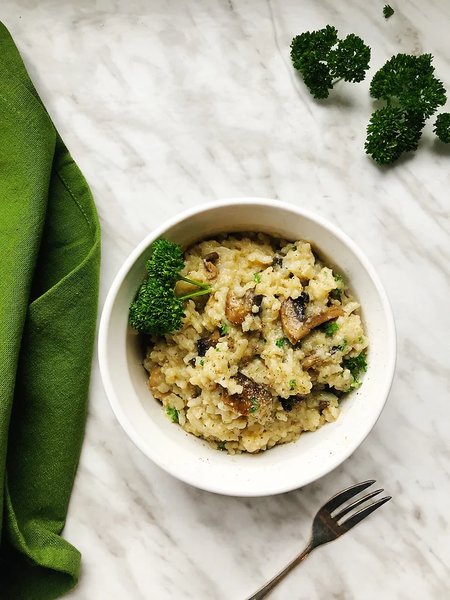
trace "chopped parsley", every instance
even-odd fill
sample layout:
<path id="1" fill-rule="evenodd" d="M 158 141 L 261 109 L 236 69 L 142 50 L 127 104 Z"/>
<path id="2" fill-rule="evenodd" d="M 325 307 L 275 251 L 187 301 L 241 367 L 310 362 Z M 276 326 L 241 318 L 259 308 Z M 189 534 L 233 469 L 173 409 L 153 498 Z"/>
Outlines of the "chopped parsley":
<path id="1" fill-rule="evenodd" d="M 393 15 L 394 13 L 394 9 L 389 5 L 385 5 L 383 9 L 383 14 L 386 19 L 387 19 Z"/>
<path id="2" fill-rule="evenodd" d="M 341 275 L 337 274 L 334 274 L 334 280 L 338 282 L 342 282 L 344 281 Z"/>
<path id="3" fill-rule="evenodd" d="M 200 365 L 203 366 L 204 366 L 204 360 L 202 360 L 204 359 L 200 360 Z"/>
<path id="4" fill-rule="evenodd" d="M 346 339 L 344 339 L 341 345 L 334 346 L 332 349 L 336 351 L 342 351 L 347 347 L 348 343 Z"/>
<path id="5" fill-rule="evenodd" d="M 342 290 L 338 288 L 336 288 L 332 290 L 329 295 L 330 295 L 333 299 L 341 301 Z"/>
<path id="6" fill-rule="evenodd" d="M 364 343 L 362 342 L 364 341 L 362 336 L 361 335 L 358 339 L 359 344 L 360 343 Z"/>
<path id="7" fill-rule="evenodd" d="M 220 348 L 217 347 L 215 348 L 216 352 L 220 352 Z"/>
<path id="8" fill-rule="evenodd" d="M 166 410 L 166 414 L 170 417 L 173 422 L 177 422 L 178 420 L 178 412 L 176 409 L 169 407 L 167 407 Z"/>
<path id="9" fill-rule="evenodd" d="M 325 334 L 328 338 L 333 336 L 335 332 L 339 330 L 339 325 L 335 322 L 328 322 L 321 327 L 321 329 Z"/>
<path id="10" fill-rule="evenodd" d="M 263 339 L 263 343 L 266 344 L 267 342 L 267 340 L 265 339 Z"/>
<path id="11" fill-rule="evenodd" d="M 359 373 L 367 371 L 367 365 L 366 356 L 363 352 L 354 358 L 350 358 L 346 359 L 343 363 L 344 367 L 350 371 L 353 378 L 353 381 L 350 387 L 349 391 L 358 387 L 362 384 L 359 381 Z"/>
<path id="12" fill-rule="evenodd" d="M 256 398 L 252 397 L 250 399 L 252 403 L 252 407 L 250 409 L 250 413 L 253 413 L 257 411 L 260 407 L 259 403 L 257 402 Z"/>
<path id="13" fill-rule="evenodd" d="M 286 338 L 279 338 L 276 342 L 276 346 L 280 348 L 282 348 L 284 344 Z"/>
<path id="14" fill-rule="evenodd" d="M 297 250 L 297 246 L 295 245 L 294 244 L 292 248 L 295 252 Z"/>
<path id="15" fill-rule="evenodd" d="M 221 336 L 224 336 L 227 332 L 227 324 L 225 321 L 222 325 L 221 330 Z"/>
<path id="16" fill-rule="evenodd" d="M 259 273 L 254 273 L 254 281 L 257 283 L 261 283 L 261 277 Z"/>
<path id="17" fill-rule="evenodd" d="M 222 451 L 226 450 L 226 445 L 225 447 L 226 442 L 224 441 L 222 441 L 217 443 L 218 449 Z"/>
<path id="18" fill-rule="evenodd" d="M 289 381 L 290 391 L 293 391 L 297 386 L 296 380 L 294 379 L 293 379 Z"/>

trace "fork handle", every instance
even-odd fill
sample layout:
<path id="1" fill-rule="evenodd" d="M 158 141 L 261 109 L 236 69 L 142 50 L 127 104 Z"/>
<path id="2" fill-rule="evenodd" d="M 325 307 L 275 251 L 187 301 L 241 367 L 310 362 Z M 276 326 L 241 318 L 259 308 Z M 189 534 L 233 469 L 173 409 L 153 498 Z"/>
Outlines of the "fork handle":
<path id="1" fill-rule="evenodd" d="M 281 571 L 255 593 L 246 600 L 262 600 L 268 597 L 269 595 L 279 583 L 307 557 L 314 548 L 311 539 L 306 548 L 297 556 Z"/>

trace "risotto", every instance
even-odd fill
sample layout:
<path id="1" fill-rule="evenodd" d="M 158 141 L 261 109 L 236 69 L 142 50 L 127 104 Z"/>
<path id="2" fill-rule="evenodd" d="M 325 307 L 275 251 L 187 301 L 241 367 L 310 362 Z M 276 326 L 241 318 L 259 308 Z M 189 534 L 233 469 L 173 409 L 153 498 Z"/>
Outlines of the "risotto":
<path id="1" fill-rule="evenodd" d="M 169 335 L 152 336 L 144 363 L 149 375 L 149 387 L 154 397 L 161 402 L 168 418 L 178 423 L 184 430 L 208 441 L 213 447 L 230 453 L 259 452 L 279 444 L 295 441 L 304 431 L 313 431 L 338 418 L 340 397 L 360 385 L 358 374 L 366 369 L 365 352 L 368 342 L 357 310 L 360 306 L 351 295 L 343 279 L 316 256 L 309 243 L 301 240 L 293 243 L 261 233 L 225 235 L 197 243 L 185 251 L 183 276 L 211 285 L 212 293 L 187 300 L 182 328 Z M 175 289 L 177 295 L 183 295 L 193 287 L 180 280 Z"/>

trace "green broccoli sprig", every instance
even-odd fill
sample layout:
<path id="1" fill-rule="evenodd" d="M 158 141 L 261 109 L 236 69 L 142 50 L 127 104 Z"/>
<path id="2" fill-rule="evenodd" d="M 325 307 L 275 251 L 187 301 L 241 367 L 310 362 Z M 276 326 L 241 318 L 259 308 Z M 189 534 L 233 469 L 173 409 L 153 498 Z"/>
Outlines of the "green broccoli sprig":
<path id="1" fill-rule="evenodd" d="M 386 19 L 387 19 L 393 15 L 394 13 L 394 9 L 389 5 L 385 5 L 383 9 L 383 14 Z"/>
<path id="2" fill-rule="evenodd" d="M 372 115 L 367 128 L 367 137 L 364 150 L 380 165 L 393 162 L 399 158 L 403 152 L 417 149 L 425 122 L 437 109 L 446 102 L 446 91 L 441 81 L 434 76 L 433 58 L 431 54 L 425 54 L 418 56 L 403 54 L 397 54 L 385 63 L 373 77 L 370 87 L 370 94 L 373 98 L 386 100 L 387 106 L 375 111 Z"/>
<path id="3" fill-rule="evenodd" d="M 183 319 L 185 315 L 183 300 L 193 297 L 210 293 L 211 289 L 209 285 L 184 277 L 180 273 L 185 264 L 180 246 L 163 238 L 155 241 L 152 246 L 152 257 L 146 262 L 146 267 L 149 277 L 139 288 L 135 300 L 131 303 L 129 313 L 129 323 L 132 328 L 145 333 L 162 335 L 170 333 L 181 328 Z M 196 286 L 198 290 L 177 298 L 174 292 L 175 285 L 178 280 L 182 280 Z"/>
<path id="4" fill-rule="evenodd" d="M 436 135 L 439 139 L 441 141 L 445 143 L 450 143 L 450 113 L 442 113 L 437 116 L 434 126 L 433 130 Z"/>
<path id="5" fill-rule="evenodd" d="M 369 65 L 371 51 L 361 38 L 353 34 L 348 35 L 345 39 L 338 40 L 338 33 L 335 27 L 328 25 L 323 29 L 316 31 L 303 33 L 293 38 L 291 45 L 291 58 L 294 67 L 301 72 L 305 83 L 312 95 L 317 99 L 327 98 L 330 90 L 341 79 L 350 82 L 359 82 L 363 80 Z"/>

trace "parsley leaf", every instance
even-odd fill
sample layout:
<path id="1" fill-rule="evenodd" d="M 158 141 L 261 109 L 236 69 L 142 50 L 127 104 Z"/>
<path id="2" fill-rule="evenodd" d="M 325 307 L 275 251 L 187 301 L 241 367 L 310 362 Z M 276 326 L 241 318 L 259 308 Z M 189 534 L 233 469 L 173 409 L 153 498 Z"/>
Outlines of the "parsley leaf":
<path id="1" fill-rule="evenodd" d="M 385 5 L 383 9 L 383 14 L 386 19 L 387 19 L 393 15 L 394 13 L 394 9 L 389 5 Z"/>
<path id="2" fill-rule="evenodd" d="M 338 351 L 342 351 L 347 347 L 348 343 L 349 342 L 345 339 L 344 339 L 341 345 L 333 346 L 333 348 L 331 349 Z"/>
<path id="3" fill-rule="evenodd" d="M 358 357 L 345 359 L 343 362 L 343 366 L 351 372 L 353 379 L 352 385 L 350 389 L 354 389 L 360 386 L 361 384 L 358 379 L 360 372 L 365 372 L 367 369 L 367 365 L 366 356 L 363 352 L 357 356 Z"/>
<path id="4" fill-rule="evenodd" d="M 297 386 L 296 380 L 294 379 L 293 379 L 289 381 L 290 391 L 293 391 Z"/>
<path id="5" fill-rule="evenodd" d="M 321 328 L 322 332 L 323 331 L 327 337 L 331 337 L 333 336 L 335 332 L 339 330 L 339 325 L 335 322 L 329 322 L 324 324 Z"/>
<path id="6" fill-rule="evenodd" d="M 254 273 L 254 281 L 257 283 L 261 283 L 261 277 L 259 273 Z"/>
<path id="7" fill-rule="evenodd" d="M 250 398 L 250 399 L 252 403 L 252 407 L 250 409 L 250 413 L 253 413 L 257 411 L 260 407 L 260 406 L 256 399 L 257 398 Z"/>
<path id="8" fill-rule="evenodd" d="M 170 417 L 173 422 L 177 422 L 178 420 L 178 412 L 176 409 L 169 407 L 167 407 L 166 410 L 166 414 Z"/>
<path id="9" fill-rule="evenodd" d="M 336 289 L 331 290 L 330 294 L 329 294 L 331 298 L 335 299 L 340 301 L 341 299 L 342 290 L 338 288 L 334 288 Z"/>

